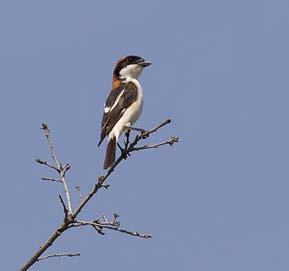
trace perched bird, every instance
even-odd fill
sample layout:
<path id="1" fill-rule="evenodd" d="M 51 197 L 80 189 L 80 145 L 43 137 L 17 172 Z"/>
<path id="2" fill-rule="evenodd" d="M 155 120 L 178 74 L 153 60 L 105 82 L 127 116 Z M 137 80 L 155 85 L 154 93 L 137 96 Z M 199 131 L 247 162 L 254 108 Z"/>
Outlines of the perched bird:
<path id="1" fill-rule="evenodd" d="M 106 136 L 108 136 L 108 143 L 103 168 L 106 169 L 112 166 L 115 161 L 116 151 L 116 146 L 120 135 L 135 123 L 138 119 L 142 111 L 143 103 L 143 90 L 138 80 L 143 68 L 153 64 L 138 56 L 130 55 L 119 60 L 116 64 L 113 74 L 112 89 L 106 101 L 102 118 L 100 139 L 98 146 L 102 143 Z"/>

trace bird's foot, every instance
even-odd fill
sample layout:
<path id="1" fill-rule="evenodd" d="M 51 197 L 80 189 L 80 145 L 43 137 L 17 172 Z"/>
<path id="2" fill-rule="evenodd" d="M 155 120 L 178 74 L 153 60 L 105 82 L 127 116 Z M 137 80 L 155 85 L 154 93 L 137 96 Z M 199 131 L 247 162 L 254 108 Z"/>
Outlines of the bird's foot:
<path id="1" fill-rule="evenodd" d="M 134 130 L 139 132 L 144 133 L 147 131 L 141 128 L 131 127 L 129 127 L 130 130 Z"/>
<path id="2" fill-rule="evenodd" d="M 121 146 L 118 142 L 117 145 L 119 148 L 124 159 L 125 159 L 129 156 L 131 155 L 127 152 L 127 149 L 121 147 Z"/>

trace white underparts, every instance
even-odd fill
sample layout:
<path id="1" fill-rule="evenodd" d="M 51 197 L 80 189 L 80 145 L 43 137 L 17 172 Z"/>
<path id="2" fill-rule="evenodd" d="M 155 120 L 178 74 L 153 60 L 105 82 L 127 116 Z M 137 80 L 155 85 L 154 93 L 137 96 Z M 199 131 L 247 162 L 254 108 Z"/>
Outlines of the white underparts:
<path id="1" fill-rule="evenodd" d="M 133 125 L 138 119 L 142 111 L 143 103 L 143 90 L 140 84 L 136 79 L 132 78 L 127 78 L 127 81 L 130 81 L 134 83 L 137 87 L 138 94 L 137 96 L 137 100 L 133 103 L 132 103 L 130 107 L 126 109 L 123 115 L 115 125 L 113 129 L 111 131 L 108 136 L 108 140 L 109 140 L 115 136 L 117 141 L 119 137 L 128 127 L 129 127 Z"/>

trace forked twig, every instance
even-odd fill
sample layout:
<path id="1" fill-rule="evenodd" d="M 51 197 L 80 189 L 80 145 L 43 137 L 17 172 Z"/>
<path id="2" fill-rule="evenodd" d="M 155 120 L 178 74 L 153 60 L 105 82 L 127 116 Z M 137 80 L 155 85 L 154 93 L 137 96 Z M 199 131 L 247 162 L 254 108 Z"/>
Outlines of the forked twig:
<path id="1" fill-rule="evenodd" d="M 98 177 L 98 181 L 95 185 L 94 187 L 82 201 L 75 210 L 74 209 L 73 216 L 74 218 L 80 213 L 82 209 L 87 203 L 97 192 L 102 186 L 103 188 L 103 184 L 105 181 L 111 174 L 121 161 L 126 159 L 127 155 L 132 152 L 134 151 L 134 147 L 138 144 L 139 141 L 148 137 L 153 133 L 154 133 L 161 128 L 166 125 L 172 122 L 168 119 L 158 125 L 154 128 L 145 132 L 141 132 L 137 135 L 132 143 L 129 143 L 127 149 L 124 149 L 124 153 L 123 151 L 118 158 L 114 163 L 107 171 L 105 175 L 101 176 Z"/>
<path id="2" fill-rule="evenodd" d="M 135 147 L 130 151 L 133 152 L 131 151 L 136 151 L 150 149 L 157 148 L 161 146 L 167 145 L 174 146 L 172 145 L 179 142 L 179 141 L 178 137 L 173 137 L 175 136 L 171 137 L 171 139 L 167 140 L 166 141 L 155 144 L 150 145 L 148 144 L 145 145 L 140 147 Z"/>
<path id="3" fill-rule="evenodd" d="M 119 228 L 120 224 L 119 223 L 111 222 L 102 222 L 98 220 L 96 221 L 84 221 L 78 220 L 74 222 L 70 227 L 92 226 L 95 229 L 100 233 L 103 235 L 104 235 L 103 229 L 107 229 L 119 232 L 133 236 L 147 239 L 152 237 L 152 235 L 148 234 L 141 233 L 136 231 L 131 231 L 124 229 Z"/>
<path id="4" fill-rule="evenodd" d="M 53 143 L 51 136 L 50 131 L 47 124 L 43 123 L 42 126 L 42 128 L 45 134 L 48 144 L 50 150 L 51 156 L 55 164 L 56 165 L 51 167 L 55 169 L 56 169 L 60 176 L 60 180 L 63 185 L 66 198 L 68 207 L 68 214 L 72 214 L 72 206 L 71 202 L 70 195 L 65 177 L 66 172 L 70 169 L 69 163 L 64 166 L 60 163 L 56 155 L 55 149 Z M 46 165 L 49 165 L 46 161 Z"/>

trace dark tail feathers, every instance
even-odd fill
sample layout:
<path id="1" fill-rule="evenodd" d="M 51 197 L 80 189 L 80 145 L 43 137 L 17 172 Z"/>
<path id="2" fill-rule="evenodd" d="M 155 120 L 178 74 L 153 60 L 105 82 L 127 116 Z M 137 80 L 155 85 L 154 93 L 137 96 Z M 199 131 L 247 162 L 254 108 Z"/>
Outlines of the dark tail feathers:
<path id="1" fill-rule="evenodd" d="M 116 151 L 116 139 L 114 136 L 113 138 L 109 140 L 107 147 L 105 159 L 104 163 L 103 168 L 106 169 L 112 166 L 115 161 Z"/>

